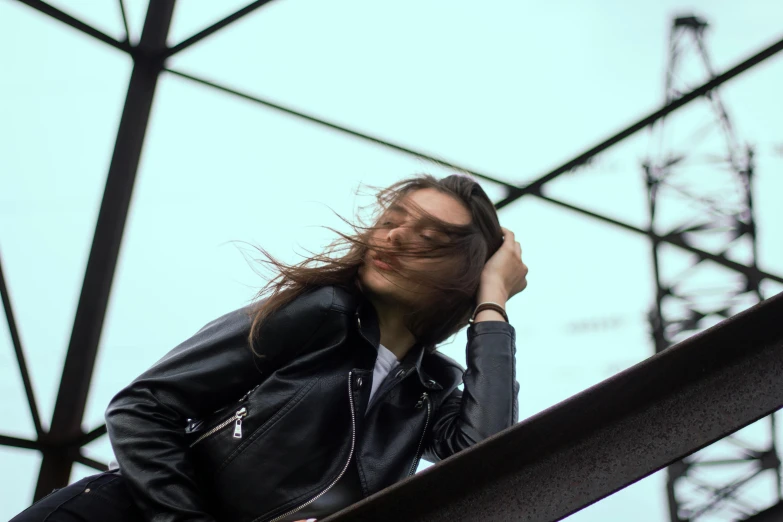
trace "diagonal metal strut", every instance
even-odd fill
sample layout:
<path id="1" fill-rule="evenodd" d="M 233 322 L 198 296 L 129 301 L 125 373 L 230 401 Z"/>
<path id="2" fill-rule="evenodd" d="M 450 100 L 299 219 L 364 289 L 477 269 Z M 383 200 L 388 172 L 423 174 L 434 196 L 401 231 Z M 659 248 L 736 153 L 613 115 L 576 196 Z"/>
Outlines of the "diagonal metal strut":
<path id="1" fill-rule="evenodd" d="M 156 86 L 163 63 L 162 56 L 174 8 L 174 0 L 157 0 L 150 2 L 141 38 L 135 58 L 124 109 L 121 119 L 81 291 L 56 402 L 50 431 L 42 442 L 43 460 L 34 498 L 39 499 L 53 489 L 67 484 L 73 462 L 85 458 L 80 455 L 78 444 L 83 436 L 81 425 L 91 381 L 100 338 L 128 211 Z"/>
<path id="2" fill-rule="evenodd" d="M 30 377 L 21 341 L 17 327 L 8 289 L 2 267 L 2 262 L 0 259 L 0 296 L 6 318 L 11 339 L 18 365 L 35 429 L 37 437 L 40 438 L 44 432 L 42 426 L 32 383 Z"/>
<path id="3" fill-rule="evenodd" d="M 126 41 L 121 42 L 68 14 L 40 0 L 17 0 L 55 19 L 80 31 L 109 45 L 125 52 L 131 52 L 131 45 Z"/>

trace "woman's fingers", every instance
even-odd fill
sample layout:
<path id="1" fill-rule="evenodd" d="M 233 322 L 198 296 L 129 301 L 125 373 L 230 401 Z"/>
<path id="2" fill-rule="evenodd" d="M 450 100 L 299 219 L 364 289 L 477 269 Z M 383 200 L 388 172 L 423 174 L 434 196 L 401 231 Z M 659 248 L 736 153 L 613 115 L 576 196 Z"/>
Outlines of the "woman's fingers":
<path id="1" fill-rule="evenodd" d="M 481 276 L 482 284 L 501 285 L 508 298 L 525 289 L 527 285 L 526 277 L 528 270 L 521 257 L 522 253 L 521 244 L 516 240 L 513 232 L 507 228 L 501 227 L 503 234 L 503 244 L 486 262 Z"/>
<path id="2" fill-rule="evenodd" d="M 505 232 L 505 241 L 513 241 L 509 246 L 515 254 L 515 258 L 514 262 L 519 268 L 518 277 L 521 276 L 517 281 L 510 293 L 510 296 L 520 292 L 526 288 L 527 284 L 526 277 L 528 272 L 528 268 L 522 259 L 522 251 L 520 242 L 515 240 L 513 232 L 508 229 L 501 227 Z"/>
<path id="3" fill-rule="evenodd" d="M 515 241 L 514 237 L 514 233 L 510 230 L 506 228 L 501 226 L 503 233 L 504 242 L 510 244 L 514 242 Z"/>
<path id="4" fill-rule="evenodd" d="M 515 235 L 511 230 L 504 227 L 501 227 L 504 233 L 503 237 L 504 239 L 504 246 L 513 250 L 517 255 L 521 256 L 521 246 L 519 242 L 515 240 Z"/>

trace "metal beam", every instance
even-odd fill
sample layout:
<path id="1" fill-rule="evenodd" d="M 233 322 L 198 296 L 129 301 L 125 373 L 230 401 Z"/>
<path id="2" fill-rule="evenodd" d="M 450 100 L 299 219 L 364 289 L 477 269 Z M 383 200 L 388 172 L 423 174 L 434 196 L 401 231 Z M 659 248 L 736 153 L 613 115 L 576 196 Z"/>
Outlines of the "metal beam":
<path id="1" fill-rule="evenodd" d="M 657 230 L 662 223 L 669 234 L 688 244 L 713 236 L 712 231 L 724 230 L 718 252 L 724 255 L 736 245 L 749 246 L 750 255 L 745 264 L 757 268 L 756 222 L 751 195 L 754 191 L 754 163 L 752 147 L 740 145 L 731 120 L 722 101 L 720 87 L 708 92 L 702 104 L 712 114 L 697 125 L 660 120 L 651 131 L 650 141 L 662 145 L 641 165 L 644 175 L 650 230 Z M 668 261 L 657 238 L 653 237 L 650 246 L 654 272 L 655 294 L 648 317 L 655 353 L 666 349 L 684 334 L 693 334 L 703 329 L 706 318 L 712 314 L 728 317 L 738 300 L 762 301 L 761 278 L 746 273 L 745 283 L 735 287 L 736 277 L 724 275 L 712 276 L 709 285 L 694 270 L 705 258 L 690 259 L 685 269 L 679 265 L 677 276 L 662 278 L 661 273 L 680 264 Z M 667 472 L 666 490 L 670 522 L 703 521 L 710 518 L 743 519 L 758 511 L 748 503 L 748 489 L 759 483 L 753 479 L 767 470 L 772 470 L 779 481 L 781 468 L 776 448 L 774 422 L 769 422 L 770 431 L 761 451 L 744 450 L 743 454 L 753 460 L 734 466 L 722 466 L 720 475 L 695 473 L 692 462 L 710 462 L 710 453 L 730 445 L 736 447 L 736 437 L 731 437 L 705 452 L 700 452 L 670 466 Z M 704 39 L 707 21 L 695 15 L 675 17 L 670 28 L 664 93 L 667 101 L 678 99 L 684 90 L 690 89 L 690 83 L 682 78 L 682 73 L 698 69 L 712 79 L 715 73 Z M 711 172 L 697 180 L 690 177 L 688 166 L 700 161 L 711 162 Z M 724 183 L 733 184 L 738 197 L 736 203 L 713 197 L 716 190 L 725 189 Z M 698 145 L 711 130 L 722 136 L 721 143 L 700 151 Z M 690 129 L 691 139 L 672 142 L 671 137 Z M 765 503 L 781 501 L 783 497 L 775 493 L 772 498 L 765 495 Z M 677 302 L 677 311 L 666 304 Z M 684 217 L 683 209 L 688 209 L 689 217 Z M 715 285 L 722 288 L 714 293 Z"/>
<path id="2" fill-rule="evenodd" d="M 185 49 L 232 23 L 247 15 L 271 1 L 272 0 L 256 0 L 256 1 L 212 25 L 172 47 L 166 52 L 166 56 L 168 57 Z"/>
<path id="3" fill-rule="evenodd" d="M 28 404 L 37 436 L 40 439 L 43 433 L 39 412 L 24 353 L 17 327 L 8 289 L 2 267 L 2 262 L 0 258 L 0 298 L 2 302 L 12 343 L 14 349 Z"/>
<path id="4" fill-rule="evenodd" d="M 746 522 L 783 522 L 783 503 L 778 503 L 742 521 Z"/>
<path id="5" fill-rule="evenodd" d="M 688 243 L 681 234 L 671 234 L 663 236 L 658 235 L 648 230 L 637 227 L 580 207 L 542 194 L 532 194 L 538 198 L 559 206 L 635 233 L 647 236 L 659 242 L 674 245 L 694 254 L 702 260 L 708 260 L 745 275 L 749 280 L 759 281 L 765 278 L 778 282 L 783 283 L 783 277 L 778 275 L 763 271 L 754 266 L 748 266 L 729 259 L 723 255 L 715 254 L 699 249 Z"/>
<path id="6" fill-rule="evenodd" d="M 76 462 L 91 468 L 97 471 L 102 472 L 106 471 L 109 469 L 108 465 L 102 462 L 97 461 L 80 453 L 76 458 Z"/>
<path id="7" fill-rule="evenodd" d="M 78 446 L 84 446 L 92 442 L 107 433 L 107 428 L 105 424 L 103 424 L 98 427 L 85 434 L 78 442 Z"/>
<path id="8" fill-rule="evenodd" d="M 18 0 L 21 2 L 82 32 L 124 52 L 131 52 L 131 48 L 128 42 L 120 42 L 76 18 L 40 0 Z"/>
<path id="9" fill-rule="evenodd" d="M 507 205 L 525 195 L 539 193 L 544 184 L 584 164 L 595 156 L 630 136 L 652 124 L 690 102 L 706 94 L 722 84 L 770 57 L 783 50 L 783 38 L 775 43 L 759 52 L 709 81 L 663 107 L 593 147 L 557 168 L 521 188 L 511 191 L 508 196 L 496 205 L 498 209 Z"/>
<path id="10" fill-rule="evenodd" d="M 165 68 L 167 72 L 188 80 L 255 103 L 330 129 L 415 157 L 427 160 L 447 168 L 451 168 L 500 185 L 509 190 L 518 189 L 514 185 L 477 171 L 464 168 L 456 164 L 429 154 L 364 133 L 290 108 L 260 97 L 232 88 L 171 68 Z"/>
<path id="11" fill-rule="evenodd" d="M 503 186 L 510 195 L 495 205 L 499 210 L 511 195 L 523 189 L 484 173 L 465 168 L 449 161 L 343 126 L 328 121 L 230 87 L 167 67 L 167 72 L 188 80 L 284 113 L 381 146 L 419 158 L 427 160 L 447 168 L 454 169 Z M 767 278 L 779 282 L 783 282 L 783 277 L 762 271 L 755 267 L 749 267 L 694 247 L 684 242 L 679 236 L 661 236 L 658 240 L 679 246 L 705 259 L 709 259 L 728 268 L 738 271 L 749 277 Z M 650 232 L 609 217 L 568 204 L 544 195 L 540 191 L 529 193 L 550 202 L 623 228 L 630 231 L 651 236 Z"/>
<path id="12" fill-rule="evenodd" d="M 4 435 L 0 435 L 0 446 L 4 446 L 15 447 L 25 449 L 40 450 L 40 444 L 36 441 L 32 441 L 11 436 Z"/>
<path id="13" fill-rule="evenodd" d="M 547 522 L 559 520 L 776 411 L 783 406 L 783 340 L 783 292 L 620 373 L 496 435 L 327 518 L 321 522 L 349 522 L 371 520 L 376 522 L 409 521 L 453 522 L 503 520 Z"/>
<path id="14" fill-rule="evenodd" d="M 125 33 L 125 42 L 130 43 L 130 31 L 125 6 L 123 0 L 118 0 L 122 20 Z"/>
<path id="15" fill-rule="evenodd" d="M 499 210 L 524 195 L 539 193 L 545 183 L 588 162 L 592 158 L 610 147 L 669 114 L 673 111 L 707 93 L 713 89 L 779 52 L 783 49 L 783 39 L 780 40 L 706 83 L 600 143 L 557 168 L 523 187 L 512 184 L 485 173 L 466 168 L 424 152 L 419 151 L 303 113 L 262 98 L 180 71 L 167 68 L 170 73 L 288 114 L 379 145 L 420 158 L 428 160 L 445 167 L 452 168 L 484 180 L 499 184 L 507 189 L 507 196 L 495 205 Z"/>
<path id="16" fill-rule="evenodd" d="M 79 458 L 78 442 L 83 436 L 81 424 L 89 390 L 96 356 L 132 193 L 156 86 L 163 63 L 163 53 L 174 7 L 174 0 L 157 0 L 150 2 L 141 38 L 134 56 L 135 62 L 122 115 L 80 296 L 55 407 L 50 431 L 44 442 L 43 460 L 35 495 L 36 500 L 68 482 L 72 463 Z"/>

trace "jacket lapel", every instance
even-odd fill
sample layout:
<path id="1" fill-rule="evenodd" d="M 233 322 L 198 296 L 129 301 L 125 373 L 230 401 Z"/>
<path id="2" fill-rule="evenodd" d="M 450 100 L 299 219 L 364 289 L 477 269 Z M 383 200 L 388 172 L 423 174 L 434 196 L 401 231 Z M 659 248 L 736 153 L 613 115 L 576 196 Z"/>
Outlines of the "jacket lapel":
<path id="1" fill-rule="evenodd" d="M 360 334 L 374 350 L 376 358 L 380 339 L 380 330 L 377 314 L 371 302 L 363 295 L 359 289 L 355 289 L 358 299 L 358 304 L 354 314 L 354 324 Z M 407 374 L 409 370 L 413 368 L 423 386 L 428 389 L 438 390 L 444 388 L 422 370 L 422 362 L 426 352 L 425 347 L 417 341 L 403 359 L 395 373 L 401 370 Z"/>

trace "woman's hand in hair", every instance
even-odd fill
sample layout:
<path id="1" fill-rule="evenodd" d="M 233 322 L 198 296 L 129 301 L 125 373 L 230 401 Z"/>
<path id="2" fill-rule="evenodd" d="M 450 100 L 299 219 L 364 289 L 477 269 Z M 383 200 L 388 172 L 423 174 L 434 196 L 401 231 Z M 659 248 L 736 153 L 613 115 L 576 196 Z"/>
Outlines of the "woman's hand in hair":
<path id="1" fill-rule="evenodd" d="M 495 301 L 502 305 L 514 295 L 524 290 L 527 285 L 526 276 L 528 272 L 528 268 L 521 259 L 521 245 L 515 238 L 514 233 L 505 227 L 501 227 L 504 234 L 504 240 L 501 246 L 490 258 L 486 263 L 482 272 L 478 293 L 478 302 L 489 301 Z"/>

